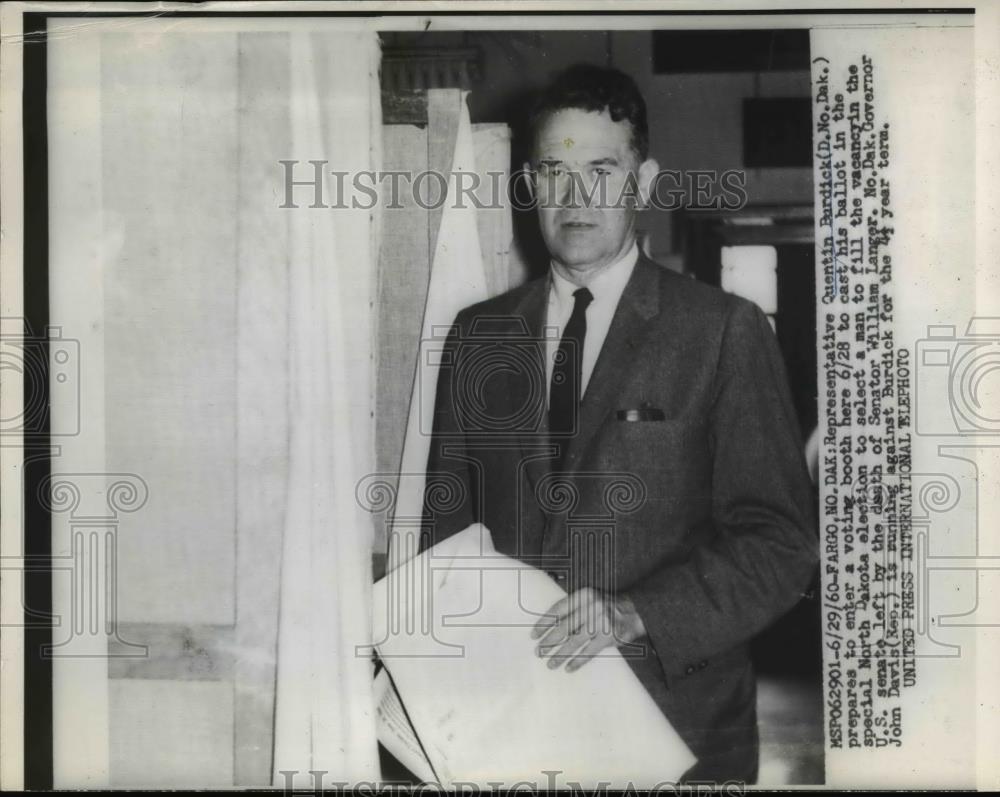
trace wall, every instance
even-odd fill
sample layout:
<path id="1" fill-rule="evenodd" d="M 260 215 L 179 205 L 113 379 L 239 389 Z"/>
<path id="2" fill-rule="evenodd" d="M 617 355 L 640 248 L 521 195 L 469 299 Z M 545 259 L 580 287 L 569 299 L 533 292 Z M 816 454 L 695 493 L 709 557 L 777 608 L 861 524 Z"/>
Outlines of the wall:
<path id="1" fill-rule="evenodd" d="M 665 168 L 680 170 L 724 169 L 742 169 L 742 100 L 749 97 L 782 97 L 809 96 L 809 71 L 717 73 L 706 74 L 656 75 L 652 73 L 652 37 L 649 32 L 618 31 L 611 34 L 612 63 L 635 78 L 647 101 L 652 155 Z M 812 204 L 812 167 L 792 168 L 746 169 L 746 188 L 750 204 Z M 676 251 L 669 211 L 651 210 L 643 223 L 652 234 L 652 250 L 654 257 L 666 258 Z"/>

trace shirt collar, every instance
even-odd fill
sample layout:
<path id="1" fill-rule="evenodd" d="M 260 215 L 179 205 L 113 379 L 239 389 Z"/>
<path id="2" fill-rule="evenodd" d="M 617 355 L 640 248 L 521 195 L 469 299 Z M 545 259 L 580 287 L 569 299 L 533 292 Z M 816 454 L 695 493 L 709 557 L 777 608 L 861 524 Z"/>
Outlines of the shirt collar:
<path id="1" fill-rule="evenodd" d="M 633 242 L 632 246 L 621 258 L 602 269 L 587 285 L 594 297 L 595 302 L 613 298 L 617 303 L 633 271 L 639 255 L 637 243 Z M 553 298 L 561 305 L 573 303 L 573 294 L 579 287 L 562 276 L 550 267 L 551 282 L 553 291 Z"/>

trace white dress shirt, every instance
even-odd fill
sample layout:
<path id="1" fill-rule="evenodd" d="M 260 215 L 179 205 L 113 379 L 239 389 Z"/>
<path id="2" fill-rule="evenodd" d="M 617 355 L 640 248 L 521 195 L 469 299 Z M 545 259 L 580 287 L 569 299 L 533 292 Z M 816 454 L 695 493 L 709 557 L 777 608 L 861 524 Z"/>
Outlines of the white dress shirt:
<path id="1" fill-rule="evenodd" d="M 627 253 L 620 259 L 602 269 L 586 286 L 594 297 L 586 311 L 586 330 L 582 356 L 581 395 L 585 394 L 594 367 L 608 332 L 619 301 L 638 259 L 638 246 L 634 243 Z M 555 357 L 557 353 L 563 330 L 572 313 L 575 302 L 573 293 L 580 288 L 550 268 L 550 288 L 545 332 L 546 338 L 546 384 L 547 396 L 550 389 Z"/>

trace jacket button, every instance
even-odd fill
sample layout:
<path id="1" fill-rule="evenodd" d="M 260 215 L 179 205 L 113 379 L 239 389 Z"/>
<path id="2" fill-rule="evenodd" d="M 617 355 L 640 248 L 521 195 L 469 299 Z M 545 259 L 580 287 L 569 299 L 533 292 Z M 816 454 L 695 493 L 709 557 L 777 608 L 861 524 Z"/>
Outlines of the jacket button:
<path id="1" fill-rule="evenodd" d="M 695 671 L 695 667 L 692 665 L 690 665 L 686 668 L 685 673 L 687 675 L 692 675 Z"/>

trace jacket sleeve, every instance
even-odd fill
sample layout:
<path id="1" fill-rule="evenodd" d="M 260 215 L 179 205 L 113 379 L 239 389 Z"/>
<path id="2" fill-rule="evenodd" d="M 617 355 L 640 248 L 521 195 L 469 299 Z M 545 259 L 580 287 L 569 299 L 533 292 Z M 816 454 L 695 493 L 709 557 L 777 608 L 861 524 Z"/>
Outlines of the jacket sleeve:
<path id="1" fill-rule="evenodd" d="M 768 321 L 756 305 L 741 300 L 733 302 L 723 336 L 709 414 L 712 455 L 712 518 L 715 534 L 709 542 L 694 548 L 686 561 L 665 566 L 622 593 L 631 597 L 667 676 L 672 675 L 750 639 L 793 606 L 809 583 L 819 557 L 812 483 L 808 477 L 796 419 L 777 342 Z"/>
<path id="2" fill-rule="evenodd" d="M 465 438 L 455 406 L 456 396 L 453 390 L 453 378 L 460 348 L 462 316 L 460 312 L 449 334 L 441 352 L 430 445 L 426 473 L 423 509 L 429 535 L 423 535 L 421 550 L 465 529 L 474 522 L 476 501 L 475 485 L 468 460 L 464 457 Z"/>

